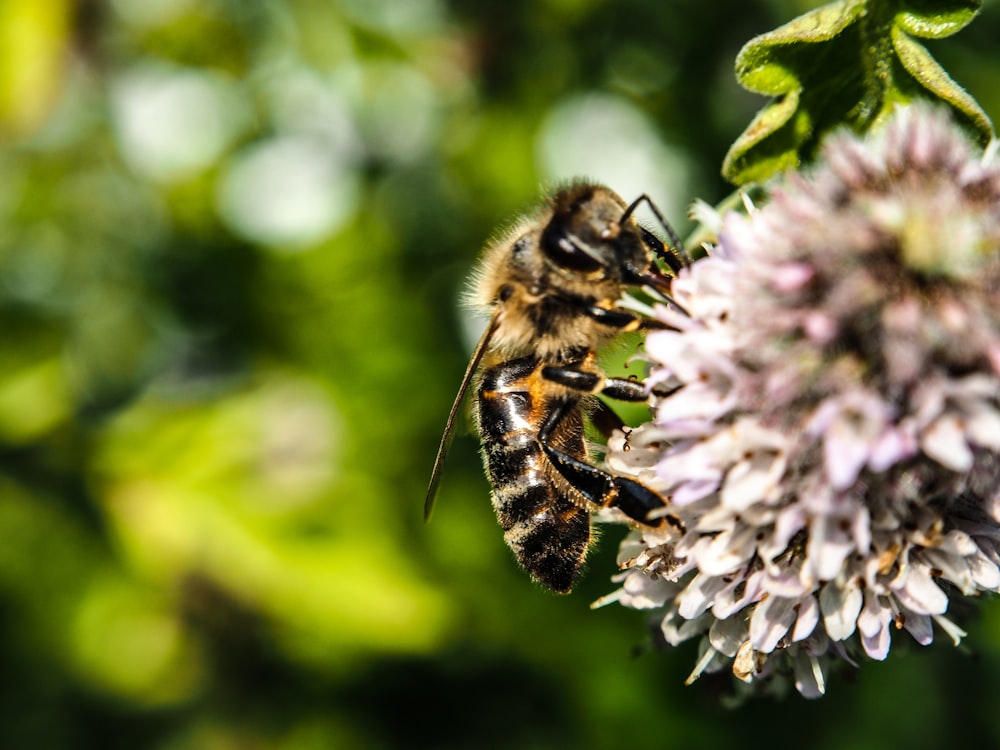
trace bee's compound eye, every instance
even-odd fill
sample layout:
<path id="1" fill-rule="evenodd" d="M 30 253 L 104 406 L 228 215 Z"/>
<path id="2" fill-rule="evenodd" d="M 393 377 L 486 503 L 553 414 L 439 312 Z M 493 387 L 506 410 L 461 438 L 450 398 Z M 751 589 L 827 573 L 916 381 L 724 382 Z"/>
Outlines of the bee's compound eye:
<path id="1" fill-rule="evenodd" d="M 498 301 L 504 302 L 510 299 L 514 292 L 513 286 L 508 284 L 504 284 L 498 291 L 497 296 Z"/>
<path id="2" fill-rule="evenodd" d="M 601 262 L 590 253 L 569 234 L 561 223 L 553 221 L 546 229 L 542 237 L 542 248 L 547 257 L 560 267 L 574 272 L 593 273 L 603 268 Z"/>

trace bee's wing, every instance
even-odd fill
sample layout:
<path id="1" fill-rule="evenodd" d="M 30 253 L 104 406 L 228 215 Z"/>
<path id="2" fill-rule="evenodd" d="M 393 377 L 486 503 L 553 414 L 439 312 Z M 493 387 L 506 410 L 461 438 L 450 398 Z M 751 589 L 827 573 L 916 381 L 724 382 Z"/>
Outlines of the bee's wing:
<path id="1" fill-rule="evenodd" d="M 425 521 L 429 520 L 433 507 L 447 452 L 453 437 L 456 417 L 479 364 L 488 348 L 489 342 L 498 326 L 499 316 L 499 310 L 493 316 L 472 354 L 456 397 L 449 414 L 436 456 L 428 488 L 424 506 L 424 517 Z"/>

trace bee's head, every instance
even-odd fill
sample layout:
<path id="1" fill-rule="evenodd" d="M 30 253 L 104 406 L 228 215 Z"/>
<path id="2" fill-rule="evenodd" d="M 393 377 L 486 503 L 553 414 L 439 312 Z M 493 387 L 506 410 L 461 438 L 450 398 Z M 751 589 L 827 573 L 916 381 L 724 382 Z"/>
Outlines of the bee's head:
<path id="1" fill-rule="evenodd" d="M 605 187 L 582 183 L 559 192 L 552 200 L 552 213 L 539 238 L 539 247 L 547 265 L 562 276 L 583 281 L 607 281 L 615 284 L 638 285 L 649 283 L 660 286 L 649 272 L 652 266 L 652 258 L 639 227 L 627 213 L 627 206 L 618 195 Z"/>
<path id="2" fill-rule="evenodd" d="M 640 228 L 631 216 L 631 208 L 618 195 L 606 187 L 585 183 L 576 183 L 557 192 L 541 212 L 523 219 L 491 240 L 475 275 L 468 301 L 486 312 L 503 305 L 508 317 L 521 316 L 535 320 L 550 320 L 553 309 L 570 301 L 574 305 L 599 303 L 613 304 L 627 287 L 649 286 L 665 291 L 669 289 L 670 279 L 658 271 L 653 259 L 658 242 L 654 236 Z"/>
<path id="3" fill-rule="evenodd" d="M 565 356 L 570 352 L 593 349 L 616 330 L 591 314 L 595 308 L 612 309 L 627 287 L 650 286 L 667 292 L 670 280 L 658 270 L 653 260 L 658 241 L 635 223 L 630 206 L 608 188 L 579 182 L 556 193 L 543 211 L 525 218 L 490 242 L 476 271 L 468 299 L 472 305 L 493 316 L 498 325 L 490 340 L 490 348 L 512 357 L 532 353 L 542 357 Z"/>

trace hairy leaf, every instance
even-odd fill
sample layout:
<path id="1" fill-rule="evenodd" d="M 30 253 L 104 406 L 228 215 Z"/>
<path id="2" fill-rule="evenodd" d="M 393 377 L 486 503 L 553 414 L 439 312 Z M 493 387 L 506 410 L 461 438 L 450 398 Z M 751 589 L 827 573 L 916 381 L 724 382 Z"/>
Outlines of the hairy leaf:
<path id="1" fill-rule="evenodd" d="M 759 181 L 783 169 L 793 168 L 810 159 L 824 134 L 844 124 L 863 133 L 889 114 L 894 106 L 918 98 L 938 100 L 952 107 L 958 118 L 975 137 L 985 143 L 993 136 L 992 123 L 973 98 L 950 77 L 916 38 L 937 39 L 951 35 L 967 25 L 979 11 L 982 0 L 839 0 L 798 17 L 780 28 L 752 39 L 741 51 L 736 62 L 736 77 L 746 89 L 773 97 L 731 147 L 723 166 L 723 175 L 736 185 Z"/>

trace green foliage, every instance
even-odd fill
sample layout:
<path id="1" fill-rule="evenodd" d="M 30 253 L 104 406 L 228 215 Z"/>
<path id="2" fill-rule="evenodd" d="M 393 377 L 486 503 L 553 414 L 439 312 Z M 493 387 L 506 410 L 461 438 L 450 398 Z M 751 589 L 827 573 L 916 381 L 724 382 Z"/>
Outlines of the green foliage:
<path id="1" fill-rule="evenodd" d="M 862 133 L 888 116 L 894 107 L 919 97 L 948 103 L 983 144 L 994 135 L 990 119 L 975 100 L 951 78 L 916 38 L 939 39 L 952 35 L 970 23 L 980 10 L 981 0 L 940 0 L 936 2 L 914 2 L 906 0 L 840 0 L 803 15 L 773 31 L 754 38 L 743 47 L 736 61 L 736 76 L 748 90 L 774 97 L 732 145 L 723 164 L 723 176 L 737 185 L 763 180 L 780 170 L 793 168 L 810 159 L 825 134 L 846 125 Z"/>

